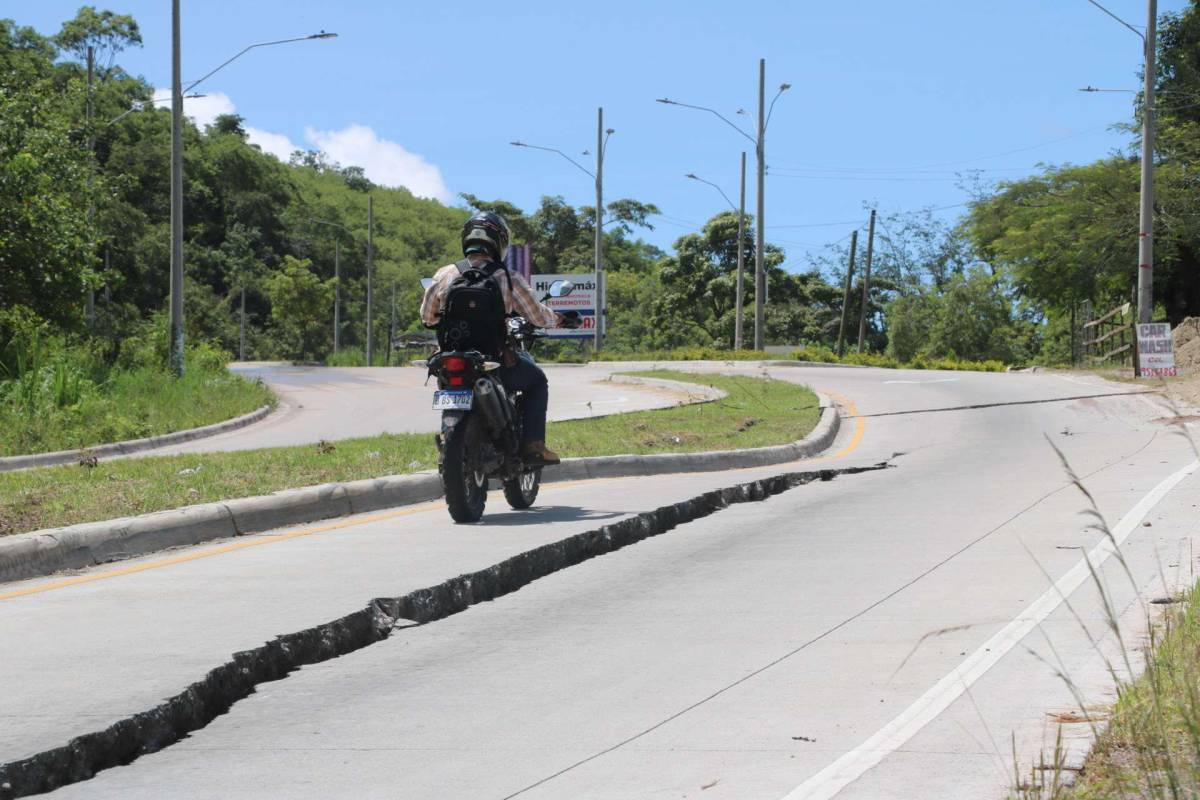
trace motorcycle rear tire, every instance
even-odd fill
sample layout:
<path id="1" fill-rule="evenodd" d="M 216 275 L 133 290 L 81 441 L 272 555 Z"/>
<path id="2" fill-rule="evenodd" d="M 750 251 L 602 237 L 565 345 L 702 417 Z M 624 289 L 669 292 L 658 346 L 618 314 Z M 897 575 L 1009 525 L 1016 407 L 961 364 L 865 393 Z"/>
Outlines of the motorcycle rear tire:
<path id="1" fill-rule="evenodd" d="M 512 509 L 519 510 L 527 509 L 532 506 L 536 500 L 540 486 L 541 467 L 531 471 L 523 473 L 516 478 L 504 481 L 503 486 L 505 498 Z"/>
<path id="2" fill-rule="evenodd" d="M 442 470 L 443 487 L 450 515 L 456 523 L 475 523 L 482 517 L 486 502 L 488 480 L 486 475 L 473 469 L 469 455 L 469 442 L 476 438 L 471 436 L 470 428 L 478 423 L 474 417 L 467 417 L 451 429 L 445 440 Z"/>

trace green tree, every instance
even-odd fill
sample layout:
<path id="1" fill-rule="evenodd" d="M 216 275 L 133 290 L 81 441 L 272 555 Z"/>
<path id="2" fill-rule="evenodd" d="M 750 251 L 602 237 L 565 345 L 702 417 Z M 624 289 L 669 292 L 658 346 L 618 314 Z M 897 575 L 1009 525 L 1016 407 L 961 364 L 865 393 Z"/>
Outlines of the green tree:
<path id="1" fill-rule="evenodd" d="M 86 290 L 97 283 L 92 245 L 96 232 L 89 218 L 89 159 L 74 137 L 72 126 L 62 110 L 81 100 L 78 84 L 56 87 L 46 60 L 49 53 L 44 40 L 30 31 L 5 22 L 0 25 L 0 61 L 18 68 L 0 74 L 0 308 L 27 307 L 42 317 L 64 327 L 77 327 Z"/>
<path id="2" fill-rule="evenodd" d="M 310 262 L 285 256 L 280 267 L 266 282 L 266 291 L 271 303 L 271 323 L 282 351 L 288 357 L 295 360 L 314 360 L 322 357 L 329 351 L 331 335 L 328 323 L 332 308 L 334 289 L 332 281 L 323 281 L 312 271 Z"/>
<path id="3" fill-rule="evenodd" d="M 108 10 L 99 11 L 93 6 L 82 6 L 74 19 L 64 22 L 59 33 L 53 37 L 54 43 L 62 49 L 72 53 L 81 61 L 85 60 L 88 48 L 92 46 L 97 64 L 105 71 L 111 68 L 114 57 L 129 46 L 141 46 L 142 40 L 138 24 L 131 15 L 120 15 Z"/>

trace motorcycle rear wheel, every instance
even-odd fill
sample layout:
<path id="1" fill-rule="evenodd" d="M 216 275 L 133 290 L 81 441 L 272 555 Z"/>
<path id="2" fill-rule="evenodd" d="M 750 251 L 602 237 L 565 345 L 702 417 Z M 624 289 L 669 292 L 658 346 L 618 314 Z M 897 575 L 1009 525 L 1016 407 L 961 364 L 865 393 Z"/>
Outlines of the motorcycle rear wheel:
<path id="1" fill-rule="evenodd" d="M 519 510 L 526 509 L 532 506 L 536 500 L 540 488 L 541 468 L 530 471 L 524 472 L 518 477 L 504 481 L 503 486 L 505 498 L 511 508 Z"/>
<path id="2" fill-rule="evenodd" d="M 471 463 L 469 443 L 479 438 L 470 435 L 470 428 L 477 424 L 475 417 L 467 417 L 451 429 L 445 440 L 442 470 L 443 487 L 450 515 L 456 523 L 470 523 L 478 521 L 482 517 L 486 503 L 488 479 L 486 475 Z"/>

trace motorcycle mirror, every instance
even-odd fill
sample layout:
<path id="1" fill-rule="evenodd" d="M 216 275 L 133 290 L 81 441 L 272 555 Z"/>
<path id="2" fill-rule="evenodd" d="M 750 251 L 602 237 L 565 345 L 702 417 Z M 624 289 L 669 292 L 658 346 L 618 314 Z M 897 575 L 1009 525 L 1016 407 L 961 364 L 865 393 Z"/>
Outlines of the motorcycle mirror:
<path id="1" fill-rule="evenodd" d="M 571 281 L 559 279 L 551 283 L 547 291 L 548 296 L 554 298 L 565 297 L 572 293 L 575 287 Z"/>
<path id="2" fill-rule="evenodd" d="M 433 283 L 433 278 L 421 278 L 420 280 L 423 290 L 428 290 Z"/>

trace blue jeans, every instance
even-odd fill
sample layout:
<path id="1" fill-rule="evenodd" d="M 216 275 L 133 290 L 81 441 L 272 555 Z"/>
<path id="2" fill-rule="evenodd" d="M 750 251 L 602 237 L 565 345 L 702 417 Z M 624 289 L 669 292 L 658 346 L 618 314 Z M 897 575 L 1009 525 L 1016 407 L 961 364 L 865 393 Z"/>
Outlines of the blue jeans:
<path id="1" fill-rule="evenodd" d="M 499 378 L 507 391 L 523 391 L 522 404 L 522 443 L 545 440 L 547 405 L 548 407 L 548 384 L 546 376 L 528 353 L 518 352 L 516 364 L 512 366 L 502 366 L 497 370 Z"/>

